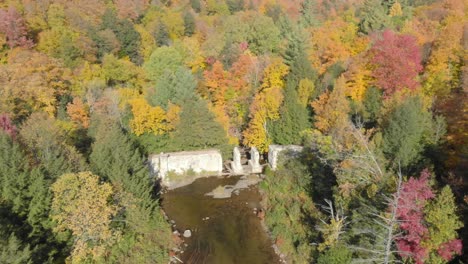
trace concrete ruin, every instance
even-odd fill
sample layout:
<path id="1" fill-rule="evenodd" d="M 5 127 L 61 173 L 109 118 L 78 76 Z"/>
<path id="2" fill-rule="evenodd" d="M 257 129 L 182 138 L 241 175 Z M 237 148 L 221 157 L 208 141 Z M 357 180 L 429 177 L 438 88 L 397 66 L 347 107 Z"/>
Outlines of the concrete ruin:
<path id="1" fill-rule="evenodd" d="M 251 173 L 262 173 L 262 167 L 259 162 L 260 162 L 260 155 L 256 147 L 251 147 L 250 154 L 251 159 L 248 162 L 251 168 Z"/>
<path id="2" fill-rule="evenodd" d="M 177 181 L 191 182 L 200 177 L 217 175 L 221 175 L 223 168 L 223 162 L 221 154 L 219 150 L 203 150 L 199 151 L 189 151 L 166 153 L 164 153 L 149 156 L 150 167 L 153 174 L 154 175 L 160 178 L 163 185 L 168 186 Z M 184 179 L 175 179 L 175 175 L 185 175 Z"/>
<path id="3" fill-rule="evenodd" d="M 233 174 L 238 175 L 244 174 L 244 172 L 243 167 L 241 161 L 241 154 L 239 148 L 240 147 L 235 147 L 233 151 L 233 162 L 232 160 L 230 164 L 231 164 L 232 172 Z"/>
<path id="4" fill-rule="evenodd" d="M 271 145 L 269 146 L 268 157 L 268 161 L 272 170 L 276 170 L 278 165 L 278 159 L 281 152 L 282 152 L 286 153 L 288 157 L 297 157 L 303 151 L 303 147 L 302 146 L 294 145 Z"/>

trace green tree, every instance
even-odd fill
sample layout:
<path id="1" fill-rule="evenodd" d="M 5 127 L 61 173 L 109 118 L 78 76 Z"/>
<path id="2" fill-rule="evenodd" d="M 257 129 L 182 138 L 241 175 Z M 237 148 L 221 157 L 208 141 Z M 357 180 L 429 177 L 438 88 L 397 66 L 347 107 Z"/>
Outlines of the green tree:
<path id="1" fill-rule="evenodd" d="M 183 20 L 184 18 L 184 35 L 187 36 L 191 36 L 195 33 L 196 29 L 195 19 L 192 13 L 190 12 L 186 12 L 184 15 Z"/>
<path id="2" fill-rule="evenodd" d="M 167 260 L 168 248 L 172 246 L 170 228 L 160 212 L 158 203 L 153 194 L 153 182 L 150 177 L 149 172 L 144 159 L 136 145 L 124 133 L 118 124 L 102 121 L 98 127 L 90 158 L 92 170 L 104 178 L 109 179 L 116 188 L 116 191 L 123 209 L 121 214 L 126 224 L 122 240 L 113 247 L 112 254 L 109 258 L 115 262 L 126 263 L 138 260 L 138 263 L 159 263 Z"/>
<path id="3" fill-rule="evenodd" d="M 432 116 L 423 106 L 421 99 L 418 97 L 411 97 L 404 100 L 403 102 L 390 112 L 383 127 L 383 151 L 389 159 L 395 162 L 395 164 L 400 163 L 404 168 L 418 160 L 425 146 L 424 138 L 429 132 L 432 120 Z"/>
<path id="4" fill-rule="evenodd" d="M 267 170 L 265 180 L 260 183 L 260 188 L 264 194 L 264 199 L 262 199 L 262 207 L 266 210 L 265 223 L 270 231 L 280 251 L 287 256 L 291 263 L 312 263 L 312 257 L 316 249 L 312 246 L 311 241 L 317 241 L 319 234 L 313 227 L 315 221 L 321 216 L 309 194 L 309 190 L 312 176 L 308 166 L 309 162 L 302 158 L 282 160 L 280 155 L 280 165 L 276 171 Z"/>
<path id="5" fill-rule="evenodd" d="M 443 261 L 441 258 L 436 252 L 444 244 L 450 242 L 458 237 L 457 230 L 463 227 L 463 224 L 460 220 L 457 214 L 457 207 L 455 203 L 455 198 L 449 186 L 445 186 L 434 200 L 433 200 L 424 208 L 425 216 L 425 220 L 429 227 L 429 236 L 423 243 L 425 248 L 426 248 L 431 252 L 430 257 L 432 261 L 431 263 L 442 263 Z"/>
<path id="6" fill-rule="evenodd" d="M 361 31 L 368 34 L 374 31 L 382 30 L 390 26 L 390 21 L 385 8 L 382 4 L 382 1 L 378 0 L 366 0 L 363 5 L 363 9 L 361 11 L 361 20 L 359 26 Z"/>
<path id="7" fill-rule="evenodd" d="M 301 132 L 311 127 L 311 123 L 309 120 L 309 114 L 307 108 L 301 105 L 300 105 L 298 96 L 295 88 L 287 84 L 284 94 L 285 98 L 282 106 L 280 110 L 280 119 L 273 121 L 271 125 L 270 132 L 274 143 L 285 145 L 292 144 L 299 144 L 302 142 L 300 132 Z"/>
<path id="8" fill-rule="evenodd" d="M 7 264 L 29 264 L 33 263 L 32 252 L 29 245 L 23 246 L 20 240 L 14 234 L 10 234 L 6 239 L 2 234 L 2 238 L 0 238 L 0 263 Z"/>
<path id="9" fill-rule="evenodd" d="M 300 14 L 301 12 L 301 18 L 300 22 L 306 27 L 316 26 L 321 22 L 317 19 L 318 15 L 316 11 L 318 9 L 317 6 L 316 0 L 305 0 L 301 5 Z"/>
<path id="10" fill-rule="evenodd" d="M 350 264 L 352 259 L 352 252 L 345 246 L 341 245 L 337 245 L 320 254 L 320 255 L 317 260 L 317 264 Z"/>
<path id="11" fill-rule="evenodd" d="M 104 14 L 102 20 L 102 29 L 111 29 L 119 41 L 121 46 L 119 53 L 120 57 L 128 56 L 133 62 L 138 64 L 142 61 L 139 53 L 139 48 L 141 40 L 140 34 L 136 31 L 132 23 L 126 19 L 120 20 L 113 10 L 108 9 Z"/>
<path id="12" fill-rule="evenodd" d="M 169 46 L 170 40 L 169 33 L 166 25 L 161 21 L 160 22 L 159 20 L 158 25 L 154 33 L 154 36 L 156 43 L 159 47 L 164 46 Z"/>
<path id="13" fill-rule="evenodd" d="M 143 68 L 146 72 L 149 79 L 155 83 L 159 80 L 159 78 L 163 75 L 165 71 L 173 72 L 183 65 L 183 61 L 184 61 L 182 56 L 175 48 L 163 46 L 155 50 L 151 55 L 148 61 L 143 64 Z"/>
<path id="14" fill-rule="evenodd" d="M 12 206 L 12 210 L 20 216 L 27 214 L 28 200 L 29 198 L 27 189 L 30 183 L 29 175 L 26 156 L 20 148 L 19 144 L 15 142 L 6 134 L 2 131 L 0 131 L 0 194 L 1 200 L 8 202 Z"/>
<path id="15" fill-rule="evenodd" d="M 173 135 L 173 145 L 179 150 L 192 150 L 213 148 L 220 149 L 224 156 L 229 156 L 231 151 L 230 146 L 226 143 L 228 142 L 226 133 L 221 125 L 215 119 L 215 115 L 208 109 L 206 101 L 199 99 L 186 101 L 181 111 L 179 124 L 177 125 Z"/>
<path id="16" fill-rule="evenodd" d="M 280 32 L 274 23 L 272 18 L 258 14 L 252 15 L 248 20 L 249 24 L 249 29 L 247 37 L 247 40 L 249 44 L 249 49 L 257 55 L 279 51 L 278 50 L 280 42 Z"/>
<path id="17" fill-rule="evenodd" d="M 156 84 L 154 90 L 150 90 L 147 98 L 150 104 L 154 106 L 160 106 L 167 110 L 168 104 L 169 102 L 174 103 L 178 105 L 183 105 L 184 102 L 194 98 L 195 96 L 195 89 L 197 85 L 197 81 L 193 75 L 190 70 L 189 70 L 184 67 L 180 67 L 174 72 L 166 71 L 161 77 L 159 81 Z"/>
<path id="18" fill-rule="evenodd" d="M 244 8 L 244 0 L 227 0 L 226 2 L 229 10 L 232 14 L 236 12 L 242 11 Z"/>
<path id="19" fill-rule="evenodd" d="M 51 205 L 52 197 L 50 190 L 51 181 L 45 178 L 44 172 L 41 169 L 37 168 L 31 171 L 31 182 L 28 188 L 28 194 L 31 198 L 29 203 L 27 219 L 28 224 L 32 227 L 31 236 L 35 236 L 39 237 L 43 235 L 48 233 L 49 229 L 53 226 L 49 218 L 49 213 Z"/>
<path id="20" fill-rule="evenodd" d="M 190 3 L 192 8 L 195 12 L 200 13 L 201 11 L 201 5 L 200 0 L 190 0 Z"/>
<path id="21" fill-rule="evenodd" d="M 382 93 L 379 89 L 374 86 L 372 86 L 367 89 L 365 93 L 363 102 L 364 108 L 364 120 L 367 122 L 371 123 L 375 123 L 376 122 L 378 117 L 381 110 L 382 102 Z"/>

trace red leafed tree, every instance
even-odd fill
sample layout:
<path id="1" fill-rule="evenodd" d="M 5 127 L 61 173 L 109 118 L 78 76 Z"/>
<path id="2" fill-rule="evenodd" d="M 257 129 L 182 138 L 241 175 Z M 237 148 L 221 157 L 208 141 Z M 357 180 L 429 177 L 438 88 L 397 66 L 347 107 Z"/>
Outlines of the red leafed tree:
<path id="1" fill-rule="evenodd" d="M 33 44 L 31 40 L 27 36 L 27 29 L 24 20 L 14 7 L 11 7 L 7 10 L 0 10 L 0 32 L 5 34 L 7 41 L 7 45 L 11 48 L 17 47 L 21 47 L 30 48 Z"/>
<path id="2" fill-rule="evenodd" d="M 7 114 L 0 114 L 0 130 L 2 130 L 12 138 L 14 139 L 16 137 L 17 129 L 15 125 L 13 124 L 11 120 Z"/>
<path id="3" fill-rule="evenodd" d="M 460 255 L 462 251 L 462 241 L 459 239 L 455 239 L 443 244 L 437 251 L 438 253 L 444 260 L 449 261 L 453 258 L 453 255 Z"/>
<path id="4" fill-rule="evenodd" d="M 375 83 L 378 87 L 382 88 L 387 96 L 403 88 L 414 89 L 419 85 L 417 78 L 418 74 L 423 70 L 421 63 L 421 55 L 420 48 L 418 47 L 416 38 L 410 35 L 398 34 L 390 30 L 386 30 L 380 35 L 376 35 L 373 47 L 371 48 L 372 62 L 375 66 L 372 76 L 375 78 Z"/>
<path id="5" fill-rule="evenodd" d="M 412 177 L 406 182 L 402 184 L 399 200 L 399 203 L 396 214 L 400 224 L 400 228 L 404 233 L 402 236 L 396 239 L 396 244 L 402 257 L 410 257 L 414 259 L 417 264 L 422 264 L 428 253 L 426 248 L 423 247 L 421 243 L 424 238 L 428 233 L 428 229 L 424 224 L 424 207 L 429 199 L 431 199 L 435 196 L 429 184 L 429 178 L 430 174 L 427 169 L 422 171 L 420 177 L 416 179 Z"/>

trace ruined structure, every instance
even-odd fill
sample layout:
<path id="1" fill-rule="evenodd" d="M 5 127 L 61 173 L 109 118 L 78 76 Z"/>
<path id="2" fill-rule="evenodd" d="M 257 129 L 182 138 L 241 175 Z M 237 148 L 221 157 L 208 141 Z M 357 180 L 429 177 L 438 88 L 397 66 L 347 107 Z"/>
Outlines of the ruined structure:
<path id="1" fill-rule="evenodd" d="M 232 174 L 239 175 L 244 173 L 243 167 L 241 161 L 241 154 L 239 148 L 240 147 L 235 147 L 233 151 L 233 161 L 231 161 Z"/>
<path id="2" fill-rule="evenodd" d="M 196 179 L 196 178 L 210 175 L 221 175 L 223 168 L 223 163 L 221 154 L 219 150 L 203 150 L 199 151 L 188 151 L 167 153 L 163 153 L 155 155 L 151 155 L 149 158 L 151 172 L 161 179 L 163 185 L 170 186 L 172 182 L 177 181 L 174 177 L 171 179 L 171 175 L 183 174 L 187 176 L 182 180 L 186 182 L 190 182 Z"/>
<path id="3" fill-rule="evenodd" d="M 250 154 L 251 158 L 248 163 L 250 165 L 251 169 L 251 173 L 262 173 L 262 167 L 259 162 L 260 162 L 260 155 L 256 147 L 252 147 L 250 151 Z"/>
<path id="4" fill-rule="evenodd" d="M 270 165 L 273 170 L 277 170 L 276 169 L 278 165 L 278 159 L 281 152 L 283 152 L 289 156 L 291 157 L 295 157 L 299 155 L 302 152 L 303 148 L 302 146 L 294 145 L 270 145 L 269 148 L 268 157 L 268 161 Z"/>

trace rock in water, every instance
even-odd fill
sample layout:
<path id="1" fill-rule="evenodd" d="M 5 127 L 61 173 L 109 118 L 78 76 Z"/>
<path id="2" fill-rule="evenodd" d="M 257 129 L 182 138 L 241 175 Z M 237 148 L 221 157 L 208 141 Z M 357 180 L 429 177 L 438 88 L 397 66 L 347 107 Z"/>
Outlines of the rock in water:
<path id="1" fill-rule="evenodd" d="M 184 237 L 187 238 L 191 237 L 191 231 L 189 230 L 185 230 L 183 234 Z"/>

